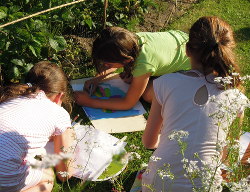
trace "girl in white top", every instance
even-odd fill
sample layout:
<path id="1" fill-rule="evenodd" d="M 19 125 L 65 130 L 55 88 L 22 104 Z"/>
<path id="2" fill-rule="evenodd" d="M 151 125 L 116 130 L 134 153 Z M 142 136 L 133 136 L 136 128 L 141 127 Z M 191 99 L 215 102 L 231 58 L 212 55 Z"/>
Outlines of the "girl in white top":
<path id="1" fill-rule="evenodd" d="M 180 148 L 178 142 L 169 137 L 174 131 L 180 134 L 188 132 L 189 134 L 187 138 L 183 138 L 187 146 L 184 154 L 186 159 L 194 163 L 201 168 L 202 164 L 197 158 L 194 158 L 194 154 L 198 155 L 201 160 L 207 162 L 212 166 L 212 158 L 217 154 L 216 145 L 225 139 L 227 134 L 227 127 L 231 124 L 237 113 L 243 105 L 247 103 L 247 98 L 235 87 L 240 88 L 240 81 L 236 76 L 232 83 L 223 88 L 218 86 L 214 81 L 215 77 L 229 77 L 234 72 L 238 72 L 238 68 L 234 60 L 233 49 L 235 44 L 232 31 L 229 25 L 224 21 L 216 17 L 203 17 L 194 23 L 190 30 L 189 39 L 186 45 L 187 55 L 190 57 L 192 70 L 164 75 L 153 82 L 154 92 L 154 96 L 146 128 L 142 138 L 144 146 L 151 149 L 156 149 L 152 156 L 147 169 L 142 176 L 142 191 L 149 191 L 153 190 L 157 191 L 189 192 L 193 191 L 193 187 L 199 188 L 203 187 L 200 179 L 196 179 L 193 185 L 188 178 L 184 176 L 186 173 L 183 167 L 183 157 L 180 152 Z M 215 176 L 215 180 L 216 186 L 214 191 L 221 191 L 220 184 L 221 181 L 219 169 Z M 231 109 L 231 111 L 224 111 L 220 114 L 221 106 L 217 103 L 223 103 Z M 174 175 L 174 179 L 172 180 L 168 170 Z M 165 170 L 165 175 L 160 174 L 161 170 Z M 212 117 L 211 114 L 218 115 Z M 220 121 L 220 126 L 217 125 Z"/>
<path id="2" fill-rule="evenodd" d="M 39 154 L 39 151 L 43 150 L 49 140 L 54 140 L 54 151 L 59 154 L 63 148 L 66 149 L 71 146 L 73 130 L 69 129 L 71 125 L 70 117 L 67 111 L 60 105 L 63 103 L 68 103 L 69 99 L 68 92 L 68 81 L 62 69 L 55 64 L 45 61 L 36 64 L 28 73 L 26 79 L 27 84 L 18 84 L 0 88 L 0 191 L 10 192 L 15 191 L 33 191 L 51 191 L 53 187 L 54 173 L 52 169 L 36 169 L 29 166 L 29 162 L 34 161 L 34 154 Z M 70 178 L 71 172 L 66 163 L 60 162 L 56 167 L 56 171 L 68 171 Z M 58 174 L 58 178 L 63 181 L 65 178 Z"/>

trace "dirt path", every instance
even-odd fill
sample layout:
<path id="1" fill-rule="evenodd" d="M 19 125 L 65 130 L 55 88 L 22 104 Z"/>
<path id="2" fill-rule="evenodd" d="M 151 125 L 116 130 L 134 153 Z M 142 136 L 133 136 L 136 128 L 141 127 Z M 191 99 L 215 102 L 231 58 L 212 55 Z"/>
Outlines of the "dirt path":
<path id="1" fill-rule="evenodd" d="M 200 0 L 155 0 L 155 2 L 157 6 L 155 7 L 151 7 L 148 12 L 144 17 L 144 21 L 138 26 L 136 27 L 136 31 L 150 31 L 152 32 L 159 31 L 167 27 L 167 25 L 177 18 L 182 16 L 189 8 L 199 1 Z"/>

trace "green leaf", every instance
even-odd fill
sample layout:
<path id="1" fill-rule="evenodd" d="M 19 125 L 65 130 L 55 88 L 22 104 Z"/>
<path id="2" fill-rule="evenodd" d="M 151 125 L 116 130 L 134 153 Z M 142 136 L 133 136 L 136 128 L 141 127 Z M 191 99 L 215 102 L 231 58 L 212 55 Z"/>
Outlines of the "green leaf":
<path id="1" fill-rule="evenodd" d="M 17 12 L 12 14 L 12 19 L 19 19 L 24 16 L 24 13 L 22 12 Z"/>
<path id="2" fill-rule="evenodd" d="M 30 71 L 30 70 L 34 65 L 30 63 L 26 64 L 25 63 L 24 70 L 25 74 L 26 73 Z"/>
<path id="3" fill-rule="evenodd" d="M 11 43 L 9 41 L 7 42 L 6 43 L 5 50 L 8 50 Z"/>
<path id="4" fill-rule="evenodd" d="M 0 11 L 0 19 L 2 19 L 8 16 L 7 15 L 7 14 L 1 10 Z"/>
<path id="5" fill-rule="evenodd" d="M 63 36 L 56 36 L 53 38 L 49 38 L 49 42 L 51 47 L 56 51 L 59 52 L 57 51 L 61 51 L 65 49 L 67 45 L 66 41 Z"/>
<path id="6" fill-rule="evenodd" d="M 0 49 L 4 49 L 4 48 L 6 44 L 6 42 L 4 41 L 0 41 Z"/>
<path id="7" fill-rule="evenodd" d="M 18 37 L 22 40 L 26 42 L 28 41 L 26 40 L 29 40 L 31 36 L 30 35 L 30 34 L 27 30 L 19 28 L 17 28 L 16 31 L 17 35 L 16 33 L 16 37 Z"/>
<path id="8" fill-rule="evenodd" d="M 30 45 L 32 47 L 29 47 L 33 54 L 37 57 L 40 57 L 41 55 L 41 50 L 42 46 L 40 42 L 34 41 L 32 41 Z M 33 51 L 32 50 L 33 48 Z M 33 52 L 34 51 L 34 54 Z"/>
<path id="9" fill-rule="evenodd" d="M 34 50 L 33 46 L 30 45 L 28 46 L 31 51 L 36 58 L 37 56 L 35 49 Z"/>
<path id="10" fill-rule="evenodd" d="M 12 68 L 14 77 L 16 79 L 20 77 L 20 72 L 18 68 L 18 67 L 15 66 Z"/>
<path id="11" fill-rule="evenodd" d="M 68 10 L 69 11 L 67 11 L 62 14 L 62 18 L 67 21 L 71 21 L 75 19 L 74 18 L 72 15 L 72 12 Z"/>
<path id="12" fill-rule="evenodd" d="M 34 29 L 37 30 L 43 31 L 47 28 L 46 24 L 42 21 L 37 19 L 38 20 L 35 20 L 32 24 L 34 25 Z"/>
<path id="13" fill-rule="evenodd" d="M 1 11 L 6 13 L 7 15 L 8 9 L 8 8 L 4 6 L 0 6 L 0 9 Z"/>
<path id="14" fill-rule="evenodd" d="M 47 42 L 47 38 L 46 40 L 47 34 L 48 33 L 39 32 L 35 32 L 37 33 L 33 33 L 33 35 L 32 40 L 39 44 L 40 45 L 45 45 Z"/>
<path id="15" fill-rule="evenodd" d="M 11 62 L 16 65 L 21 66 L 25 65 L 24 64 L 22 60 L 16 59 L 12 59 Z"/>
<path id="16" fill-rule="evenodd" d="M 49 42 L 51 47 L 57 51 L 59 46 L 56 40 L 51 38 L 49 38 Z"/>
<path id="17" fill-rule="evenodd" d="M 1 33 L 0 34 L 0 40 L 1 38 L 0 45 L 0 49 L 5 49 L 6 43 L 6 42 L 8 39 L 8 38 L 5 34 Z"/>
<path id="18" fill-rule="evenodd" d="M 89 19 L 85 19 L 85 23 L 87 24 L 90 29 L 92 29 L 93 23 L 91 18 L 87 18 Z"/>
<path id="19" fill-rule="evenodd" d="M 106 25 L 109 26 L 113 26 L 113 24 L 109 22 L 106 22 Z"/>
<path id="20" fill-rule="evenodd" d="M 22 8 L 20 6 L 14 5 L 10 7 L 9 10 L 10 13 L 16 13 Z"/>

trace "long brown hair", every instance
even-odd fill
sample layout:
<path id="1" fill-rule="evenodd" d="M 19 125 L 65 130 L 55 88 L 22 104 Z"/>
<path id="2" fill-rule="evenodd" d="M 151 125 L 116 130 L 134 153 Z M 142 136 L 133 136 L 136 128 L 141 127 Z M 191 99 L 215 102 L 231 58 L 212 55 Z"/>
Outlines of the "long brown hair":
<path id="1" fill-rule="evenodd" d="M 140 48 L 138 44 L 138 38 L 136 34 L 127 30 L 123 28 L 117 27 L 108 27 L 101 31 L 101 32 L 98 37 L 97 37 L 93 43 L 92 55 L 94 66 L 95 64 L 96 69 L 99 73 L 103 71 L 104 71 L 105 67 L 104 68 L 103 62 L 111 62 L 124 64 L 124 71 L 126 74 L 126 76 L 130 76 L 132 72 L 134 66 L 134 62 L 137 57 L 139 53 Z M 130 58 L 131 62 L 125 64 L 124 62 Z"/>
<path id="2" fill-rule="evenodd" d="M 39 90 L 43 90 L 48 97 L 49 97 L 53 94 L 58 93 L 64 93 L 62 100 L 63 100 L 63 105 L 70 113 L 71 111 L 71 101 L 72 101 L 69 93 L 68 80 L 65 74 L 61 68 L 55 64 L 47 61 L 41 61 L 34 65 L 28 73 L 25 79 L 26 84 L 13 84 L 5 87 L 1 87 L 0 90 L 0 103 L 2 103 L 11 99 L 13 99 L 20 96 L 28 96 L 32 94 L 34 94 Z"/>
<path id="3" fill-rule="evenodd" d="M 233 31 L 228 23 L 221 19 L 217 17 L 213 16 L 205 16 L 207 17 L 202 17 L 197 20 L 192 26 L 190 30 L 189 36 L 189 40 L 187 44 L 187 50 L 197 62 L 201 63 L 203 70 L 204 74 L 206 75 L 212 70 L 217 76 L 222 77 L 231 76 L 235 72 L 239 73 L 239 68 L 235 60 L 234 47 L 235 49 L 235 43 Z M 230 87 L 236 87 L 240 86 L 240 81 L 238 77 Z"/>

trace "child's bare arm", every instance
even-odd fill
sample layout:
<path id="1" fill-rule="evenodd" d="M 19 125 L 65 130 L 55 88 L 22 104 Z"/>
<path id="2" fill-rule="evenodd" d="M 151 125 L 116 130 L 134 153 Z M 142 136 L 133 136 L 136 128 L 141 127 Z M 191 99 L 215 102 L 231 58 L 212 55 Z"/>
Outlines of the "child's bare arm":
<path id="1" fill-rule="evenodd" d="M 159 138 L 163 120 L 161 114 L 161 106 L 157 101 L 154 94 L 153 95 L 153 99 L 146 127 L 142 137 L 142 141 L 145 147 L 150 149 L 154 149 L 158 147 L 158 144 L 160 140 Z"/>
<path id="2" fill-rule="evenodd" d="M 144 92 L 147 86 L 149 80 L 150 74 L 146 74 L 139 77 L 134 77 L 127 93 L 125 97 L 123 98 L 113 98 L 105 100 L 99 99 L 92 99 L 86 91 L 80 92 L 75 92 L 75 96 L 76 102 L 80 105 L 96 108 L 100 108 L 116 110 L 126 110 L 130 109 L 137 103 L 141 96 Z"/>
<path id="3" fill-rule="evenodd" d="M 58 135 L 54 136 L 54 149 L 55 153 L 66 152 L 72 152 L 70 148 L 72 146 L 74 139 L 74 134 L 75 134 L 73 129 L 68 128 L 67 130 L 60 135 Z M 70 159 L 67 161 L 62 161 L 55 167 L 57 173 L 56 174 L 59 179 L 59 180 L 64 181 L 72 176 L 72 173 L 73 171 L 71 167 L 69 167 L 69 164 L 71 160 Z M 62 177 L 61 174 L 58 174 L 59 171 L 65 172 L 65 170 L 68 174 L 68 177 Z"/>
<path id="4" fill-rule="evenodd" d="M 101 73 L 96 74 L 96 76 L 95 77 L 91 79 L 86 81 L 84 85 L 84 91 L 85 89 L 88 93 L 90 90 L 91 85 L 93 85 L 93 89 L 95 90 L 98 84 L 106 77 L 118 69 L 116 68 L 110 68 L 106 70 Z"/>

